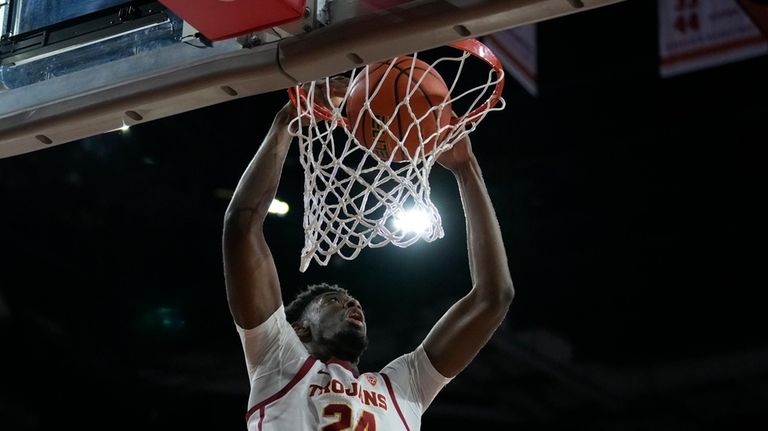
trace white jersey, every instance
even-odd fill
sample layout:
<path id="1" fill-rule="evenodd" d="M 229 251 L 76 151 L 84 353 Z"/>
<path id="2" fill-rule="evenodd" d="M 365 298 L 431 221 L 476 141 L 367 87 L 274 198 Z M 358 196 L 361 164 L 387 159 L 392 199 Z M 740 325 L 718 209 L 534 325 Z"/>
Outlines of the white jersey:
<path id="1" fill-rule="evenodd" d="M 439 373 L 430 362 L 422 346 L 410 353 L 397 358 L 377 373 L 357 374 L 349 363 L 333 360 L 323 363 L 310 355 L 286 319 L 283 305 L 261 325 L 248 330 L 238 328 L 244 351 L 251 387 L 246 421 L 249 431 L 315 431 L 338 430 L 361 431 L 416 431 L 420 429 L 421 416 L 437 394 L 450 380 Z"/>

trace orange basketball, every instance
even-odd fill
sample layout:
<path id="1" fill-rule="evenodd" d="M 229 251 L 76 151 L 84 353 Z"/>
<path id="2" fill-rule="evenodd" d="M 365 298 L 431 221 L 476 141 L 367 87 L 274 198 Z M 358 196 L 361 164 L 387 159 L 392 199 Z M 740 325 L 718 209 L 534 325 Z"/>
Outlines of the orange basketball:
<path id="1" fill-rule="evenodd" d="M 387 160 L 393 152 L 392 161 L 406 161 L 417 155 L 420 157 L 430 153 L 438 142 L 447 134 L 448 130 L 443 130 L 438 136 L 437 131 L 449 124 L 451 119 L 451 108 L 449 103 L 442 110 L 438 106 L 448 97 L 449 89 L 440 75 L 426 63 L 409 56 L 397 58 L 390 69 L 390 62 L 372 64 L 354 79 L 347 103 L 347 112 L 352 128 L 357 124 L 355 135 L 359 143 L 373 150 L 380 159 Z M 370 99 L 370 111 L 362 108 L 366 100 L 375 91 L 380 83 L 382 88 Z M 380 123 L 389 124 L 389 130 L 394 137 L 386 131 L 379 133 L 384 126 Z M 409 93 L 411 98 L 408 103 L 399 105 Z M 397 144 L 398 139 L 408 151 L 407 155 Z M 419 151 L 419 145 L 424 141 L 423 154 Z M 434 107 L 438 107 L 428 113 Z"/>

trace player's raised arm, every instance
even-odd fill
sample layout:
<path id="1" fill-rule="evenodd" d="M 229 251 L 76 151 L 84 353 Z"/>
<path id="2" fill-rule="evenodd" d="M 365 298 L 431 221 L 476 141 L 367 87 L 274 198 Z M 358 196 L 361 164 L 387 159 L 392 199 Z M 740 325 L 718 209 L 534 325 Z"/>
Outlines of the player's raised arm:
<path id="1" fill-rule="evenodd" d="M 466 367 L 490 338 L 505 316 L 514 295 L 513 286 L 499 225 L 489 196 L 484 183 L 479 165 L 472 151 L 469 137 L 464 138 L 437 160 L 445 167 L 453 172 L 457 180 L 467 222 L 469 261 L 473 285 L 471 291 L 450 308 L 429 333 L 424 343 L 426 353 L 437 370 L 446 377 L 453 377 Z"/>
<path id="2" fill-rule="evenodd" d="M 266 320 L 282 303 L 280 287 L 277 273 L 273 259 L 265 240 L 262 227 L 269 207 L 276 193 L 284 163 L 292 138 L 288 131 L 288 125 L 293 116 L 293 107 L 289 103 L 278 112 L 269 131 L 259 149 L 241 177 L 225 215 L 223 241 L 224 270 L 229 307 L 235 321 L 239 326 L 247 329 L 255 327 Z"/>

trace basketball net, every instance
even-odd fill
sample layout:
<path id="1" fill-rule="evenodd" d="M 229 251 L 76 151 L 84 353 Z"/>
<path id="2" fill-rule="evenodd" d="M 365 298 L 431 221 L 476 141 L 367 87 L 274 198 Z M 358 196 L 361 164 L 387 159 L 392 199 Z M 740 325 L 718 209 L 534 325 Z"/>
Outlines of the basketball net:
<path id="1" fill-rule="evenodd" d="M 394 107 L 393 114 L 380 119 L 371 112 L 369 102 L 378 94 L 381 84 L 367 83 L 363 109 L 368 111 L 377 140 L 386 134 L 395 141 L 405 160 L 393 161 L 393 155 L 399 151 L 383 154 L 361 144 L 356 134 L 364 115 L 357 115 L 357 121 L 352 124 L 345 110 L 352 85 L 348 87 L 340 104 L 320 103 L 332 100 L 331 77 L 289 89 L 289 95 L 297 110 L 297 116 L 289 126 L 290 133 L 299 138 L 302 166 L 305 174 L 304 221 L 305 241 L 301 256 L 300 269 L 304 273 L 313 258 L 324 267 L 335 253 L 347 260 L 355 259 L 364 247 L 378 248 L 388 244 L 406 247 L 421 239 L 430 242 L 444 235 L 440 215 L 430 199 L 429 175 L 438 157 L 474 130 L 490 111 L 503 109 L 505 104 L 501 96 L 504 79 L 503 69 L 494 54 L 477 40 L 470 39 L 450 44 L 452 53 L 427 63 L 444 77 L 450 92 L 441 103 L 418 115 L 410 108 L 410 99 L 428 72 L 421 73 L 419 78 L 409 79 L 408 89 L 402 101 Z M 401 135 L 418 134 L 420 143 L 416 151 L 406 149 L 403 139 L 393 133 L 395 113 L 410 115 L 409 130 Z M 422 133 L 420 121 L 430 115 L 452 115 L 451 122 L 430 134 Z M 351 83 L 360 75 L 367 81 L 368 65 L 354 70 L 348 76 Z M 463 73 L 473 61 L 481 65 L 485 73 Z M 433 150 L 424 152 L 425 142 L 436 142 Z M 427 61 L 416 52 L 412 57 Z M 442 110 L 449 105 L 454 114 Z M 388 62 L 390 69 L 397 60 Z M 409 73 L 413 76 L 414 69 L 413 65 Z"/>

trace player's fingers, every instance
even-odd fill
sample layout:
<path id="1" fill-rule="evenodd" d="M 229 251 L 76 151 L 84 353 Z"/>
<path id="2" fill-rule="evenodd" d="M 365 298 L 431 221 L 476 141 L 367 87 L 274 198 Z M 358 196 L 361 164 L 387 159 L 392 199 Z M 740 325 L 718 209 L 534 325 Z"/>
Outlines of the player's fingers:
<path id="1" fill-rule="evenodd" d="M 331 82 L 334 84 L 346 86 L 349 84 L 349 77 L 348 77 L 344 75 L 338 75 L 331 78 Z"/>
<path id="2" fill-rule="evenodd" d="M 330 90 L 333 95 L 341 95 L 345 94 L 349 85 L 349 78 L 345 76 L 337 76 L 330 79 Z"/>

